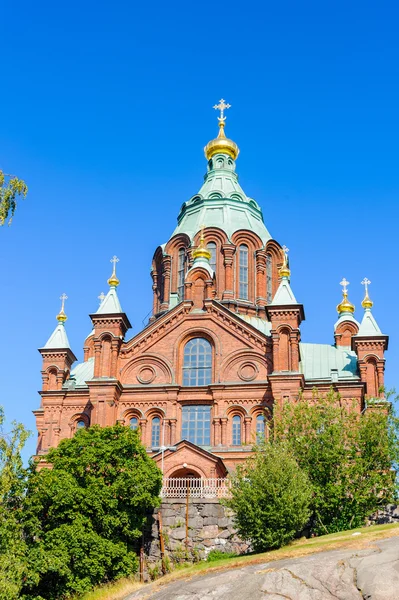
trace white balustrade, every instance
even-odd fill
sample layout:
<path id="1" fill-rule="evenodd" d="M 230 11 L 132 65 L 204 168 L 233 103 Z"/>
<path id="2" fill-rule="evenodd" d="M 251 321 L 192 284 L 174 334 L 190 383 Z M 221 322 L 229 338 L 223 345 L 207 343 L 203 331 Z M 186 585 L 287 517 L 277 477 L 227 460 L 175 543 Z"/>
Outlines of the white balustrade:
<path id="1" fill-rule="evenodd" d="M 204 479 L 200 478 L 164 478 L 161 493 L 161 497 L 166 498 L 187 498 L 187 496 L 194 498 L 224 498 L 229 496 L 230 487 L 230 483 L 229 479 L 217 478 Z"/>

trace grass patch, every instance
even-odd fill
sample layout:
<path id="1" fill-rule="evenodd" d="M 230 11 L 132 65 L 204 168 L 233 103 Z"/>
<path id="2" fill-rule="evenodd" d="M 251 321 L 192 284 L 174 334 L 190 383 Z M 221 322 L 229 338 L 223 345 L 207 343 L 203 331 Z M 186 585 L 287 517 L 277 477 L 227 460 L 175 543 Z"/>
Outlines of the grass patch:
<path id="1" fill-rule="evenodd" d="M 83 596 L 78 600 L 121 600 L 141 588 L 145 588 L 152 593 L 157 589 L 171 582 L 181 579 L 186 579 L 200 574 L 231 569 L 253 564 L 257 564 L 289 558 L 297 558 L 319 552 L 341 548 L 346 549 L 354 548 L 359 549 L 369 546 L 374 542 L 388 537 L 399 536 L 399 524 L 387 524 L 385 525 L 375 525 L 309 539 L 303 538 L 292 543 L 280 549 L 258 554 L 252 554 L 227 558 L 226 556 L 218 558 L 214 551 L 214 559 L 210 562 L 204 561 L 185 567 L 180 568 L 151 584 L 151 589 L 148 584 L 141 584 L 132 580 L 122 580 L 116 583 L 101 587 Z"/>

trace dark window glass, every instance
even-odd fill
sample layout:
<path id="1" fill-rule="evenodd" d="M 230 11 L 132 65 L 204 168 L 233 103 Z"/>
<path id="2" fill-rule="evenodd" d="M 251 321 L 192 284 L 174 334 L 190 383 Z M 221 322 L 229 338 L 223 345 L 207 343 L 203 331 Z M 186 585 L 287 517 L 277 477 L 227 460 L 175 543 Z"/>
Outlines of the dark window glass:
<path id="1" fill-rule="evenodd" d="M 257 443 L 259 443 L 265 440 L 265 419 L 264 415 L 258 415 L 256 418 L 256 439 Z"/>
<path id="2" fill-rule="evenodd" d="M 241 245 L 239 248 L 239 295 L 240 299 L 248 300 L 248 247 L 245 245 Z"/>
<path id="3" fill-rule="evenodd" d="M 151 435 L 151 447 L 155 448 L 160 446 L 160 418 L 155 416 L 152 420 Z"/>
<path id="4" fill-rule="evenodd" d="M 212 348 L 210 343 L 204 338 L 194 338 L 187 343 L 184 349 L 183 374 L 183 386 L 196 386 L 207 385 L 211 383 L 212 373 Z"/>
<path id="5" fill-rule="evenodd" d="M 85 421 L 81 420 L 79 420 L 76 425 L 76 429 L 78 429 L 85 428 L 86 426 L 86 425 Z"/>
<path id="6" fill-rule="evenodd" d="M 272 259 L 270 254 L 267 254 L 266 259 L 266 266 L 267 288 L 267 302 L 269 305 L 272 301 Z"/>
<path id="7" fill-rule="evenodd" d="M 184 291 L 185 269 L 185 249 L 180 247 L 178 254 L 178 296 L 181 302 L 184 298 Z"/>
<path id="8" fill-rule="evenodd" d="M 212 242 L 208 243 L 207 248 L 211 254 L 210 263 L 210 265 L 213 271 L 216 272 L 217 263 L 216 252 L 216 244 L 215 242 Z"/>
<path id="9" fill-rule="evenodd" d="M 138 418 L 136 417 L 132 417 L 130 420 L 130 428 L 134 430 L 138 428 Z"/>
<path id="10" fill-rule="evenodd" d="M 232 424 L 232 444 L 235 445 L 241 445 L 241 418 L 238 414 L 233 417 Z"/>
<path id="11" fill-rule="evenodd" d="M 210 445 L 210 433 L 211 411 L 211 406 L 198 405 L 200 406 L 183 406 L 182 415 L 182 438 L 187 440 L 197 445 L 208 446 Z"/>

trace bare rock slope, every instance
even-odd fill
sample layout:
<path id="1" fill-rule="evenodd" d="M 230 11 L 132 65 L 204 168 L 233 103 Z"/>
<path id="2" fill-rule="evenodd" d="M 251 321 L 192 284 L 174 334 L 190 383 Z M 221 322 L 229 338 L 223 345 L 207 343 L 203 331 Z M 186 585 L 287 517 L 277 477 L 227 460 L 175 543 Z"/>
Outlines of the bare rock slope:
<path id="1" fill-rule="evenodd" d="M 159 588 L 151 586 L 129 596 L 126 600 L 291 600 L 399 600 L 399 536 L 375 542 L 372 547 L 362 550 L 333 550 L 295 559 L 288 559 L 221 572 L 207 574 L 187 580 L 179 580 Z"/>

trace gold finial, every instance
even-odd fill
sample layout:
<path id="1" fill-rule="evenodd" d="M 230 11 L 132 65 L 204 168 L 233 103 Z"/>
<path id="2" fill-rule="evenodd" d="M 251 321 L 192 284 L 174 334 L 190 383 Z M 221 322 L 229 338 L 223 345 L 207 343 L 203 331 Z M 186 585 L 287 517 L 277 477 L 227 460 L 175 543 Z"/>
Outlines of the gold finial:
<path id="1" fill-rule="evenodd" d="M 119 259 L 115 256 L 109 261 L 114 264 L 113 265 L 113 271 L 111 276 L 108 280 L 108 284 L 112 287 L 116 287 L 118 286 L 120 282 L 116 275 L 116 265 L 119 261 Z"/>
<path id="2" fill-rule="evenodd" d="M 369 298 L 368 291 L 368 287 L 371 283 L 370 279 L 364 278 L 361 284 L 365 286 L 365 296 L 362 302 L 362 305 L 365 310 L 370 309 L 372 308 L 373 304 L 372 300 Z"/>
<path id="3" fill-rule="evenodd" d="M 289 249 L 284 245 L 282 248 L 283 260 L 283 264 L 279 271 L 280 276 L 283 277 L 289 278 L 290 276 L 290 270 L 288 266 L 288 255 Z"/>
<path id="4" fill-rule="evenodd" d="M 62 323 L 63 325 L 67 319 L 67 317 L 64 310 L 65 300 L 69 298 L 67 296 L 64 292 L 60 298 L 60 299 L 62 303 L 61 305 L 61 309 L 59 313 L 56 318 L 58 322 Z"/>
<path id="5" fill-rule="evenodd" d="M 339 314 L 341 314 L 347 312 L 354 313 L 355 309 L 355 307 L 348 299 L 348 292 L 347 287 L 349 284 L 345 277 L 343 279 L 340 283 L 340 284 L 343 288 L 342 292 L 343 294 L 343 299 L 339 305 L 337 306 L 337 310 Z"/>
<path id="6" fill-rule="evenodd" d="M 203 224 L 201 228 L 201 233 L 199 245 L 192 253 L 194 260 L 198 258 L 204 258 L 209 261 L 211 258 L 211 253 L 207 248 L 205 240 L 204 233 L 205 226 Z"/>
<path id="7" fill-rule="evenodd" d="M 236 159 L 239 153 L 239 149 L 236 143 L 226 137 L 224 131 L 226 117 L 224 113 L 225 110 L 231 108 L 230 104 L 226 103 L 224 99 L 220 99 L 219 104 L 214 105 L 213 108 L 220 111 L 220 116 L 218 116 L 219 126 L 219 133 L 216 139 L 210 141 L 204 149 L 205 155 L 208 160 L 216 154 L 220 153 L 229 155 L 234 160 Z"/>

